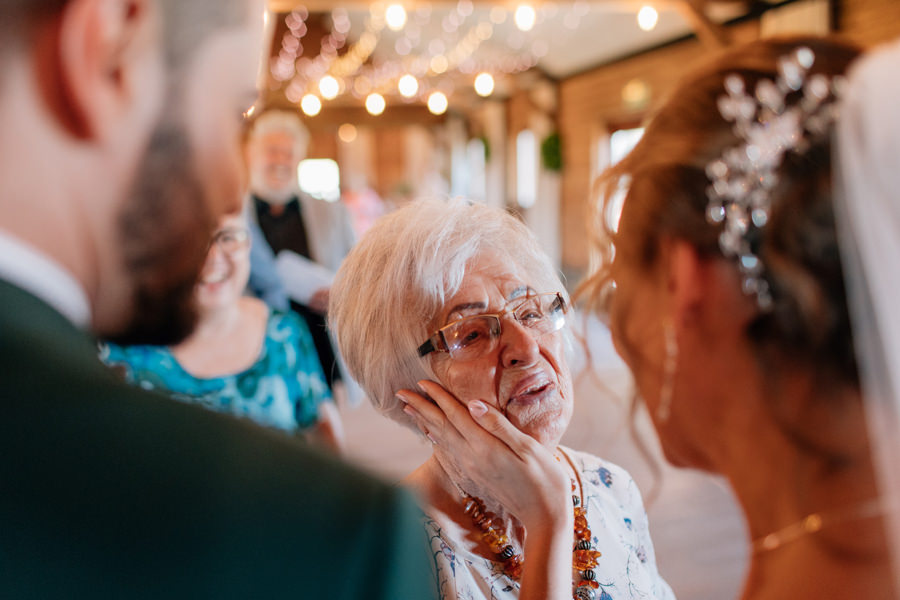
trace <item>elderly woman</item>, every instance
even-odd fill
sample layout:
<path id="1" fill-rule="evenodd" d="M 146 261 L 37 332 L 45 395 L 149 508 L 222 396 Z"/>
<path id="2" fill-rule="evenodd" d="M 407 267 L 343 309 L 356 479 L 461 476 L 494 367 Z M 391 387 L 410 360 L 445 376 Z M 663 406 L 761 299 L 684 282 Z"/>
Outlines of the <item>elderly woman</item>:
<path id="1" fill-rule="evenodd" d="M 744 599 L 895 598 L 883 523 L 890 505 L 879 493 L 865 417 L 882 422 L 886 414 L 883 387 L 866 399 L 859 377 L 879 363 L 861 342 L 879 330 L 869 324 L 871 308 L 852 316 L 847 304 L 872 290 L 845 287 L 860 277 L 853 249 L 884 230 L 883 221 L 896 244 L 896 185 L 885 194 L 872 193 L 896 175 L 896 154 L 860 156 L 868 134 L 855 130 L 863 123 L 874 123 L 873 132 L 897 123 L 896 95 L 884 96 L 881 113 L 837 111 L 839 92 L 845 89 L 843 75 L 859 54 L 854 47 L 815 38 L 761 41 L 728 52 L 684 79 L 652 120 L 638 146 L 605 177 L 606 189 L 628 188 L 617 229 L 599 238 L 608 261 L 590 280 L 594 298 L 607 304 L 614 344 L 633 372 L 640 397 L 646 402 L 667 458 L 673 463 L 719 473 L 728 478 L 745 513 L 751 537 L 752 561 Z M 844 179 L 867 181 L 866 193 L 837 196 L 833 179 L 845 161 L 856 161 Z M 878 253 L 866 266 L 875 269 L 867 282 L 877 290 L 882 276 L 896 279 L 895 257 Z M 840 238 L 843 214 L 869 213 L 872 222 L 853 237 Z M 896 81 L 897 55 L 871 78 L 876 84 L 856 97 L 872 98 L 881 82 Z M 848 132 L 836 154 L 831 132 L 836 121 Z M 876 320 L 896 313 L 896 287 L 889 300 Z M 885 136 L 878 148 L 897 148 L 897 141 Z M 896 455 L 890 469 L 896 477 Z"/>
<path id="2" fill-rule="evenodd" d="M 378 221 L 345 260 L 332 287 L 329 315 L 348 368 L 383 415 L 419 429 L 434 442 L 432 456 L 407 478 L 427 503 L 425 527 L 430 537 L 441 598 L 527 599 L 672 598 L 672 591 L 658 574 L 645 511 L 633 480 L 624 470 L 598 458 L 559 446 L 573 410 L 572 382 L 565 354 L 568 299 L 556 272 L 528 229 L 504 211 L 460 200 L 415 202 Z M 497 417 L 491 434 L 473 422 L 469 412 Z"/>

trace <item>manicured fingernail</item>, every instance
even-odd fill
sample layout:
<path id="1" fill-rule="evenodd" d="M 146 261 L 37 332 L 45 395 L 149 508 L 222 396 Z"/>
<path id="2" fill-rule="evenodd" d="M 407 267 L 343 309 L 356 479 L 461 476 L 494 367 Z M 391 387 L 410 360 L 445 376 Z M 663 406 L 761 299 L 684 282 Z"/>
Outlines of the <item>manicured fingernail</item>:
<path id="1" fill-rule="evenodd" d="M 426 433 L 426 437 L 433 445 L 437 445 L 437 441 L 434 439 L 430 433 Z"/>
<path id="2" fill-rule="evenodd" d="M 468 403 L 468 407 L 470 414 L 474 417 L 478 417 L 482 416 L 487 413 L 487 407 L 484 403 L 479 400 L 473 400 Z"/>
<path id="3" fill-rule="evenodd" d="M 414 408 L 408 405 L 404 404 L 403 411 L 405 414 L 412 418 L 416 417 L 416 412 Z"/>
<path id="4" fill-rule="evenodd" d="M 408 401 L 404 394 L 403 394 L 399 392 L 395 394 L 396 398 L 405 405 L 407 405 Z"/>
<path id="5" fill-rule="evenodd" d="M 426 392 L 424 385 L 422 385 L 426 382 L 422 381 L 418 381 L 417 383 L 417 387 L 424 392 L 425 390 Z"/>

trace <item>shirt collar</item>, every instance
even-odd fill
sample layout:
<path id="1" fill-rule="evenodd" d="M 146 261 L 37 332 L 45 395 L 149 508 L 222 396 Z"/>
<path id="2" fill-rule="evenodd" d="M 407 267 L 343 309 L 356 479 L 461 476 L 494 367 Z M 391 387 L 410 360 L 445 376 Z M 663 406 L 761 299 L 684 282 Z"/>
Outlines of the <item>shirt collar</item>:
<path id="1" fill-rule="evenodd" d="M 90 307 L 87 295 L 83 287 L 72 274 L 61 265 L 41 251 L 5 232 L 0 229 L 0 278 L 23 289 L 47 303 L 64 316 L 77 327 L 86 330 L 90 323 Z"/>
<path id="2" fill-rule="evenodd" d="M 253 194 L 253 199 L 258 212 L 265 215 L 270 215 L 272 212 L 272 205 L 257 195 Z M 294 211 L 299 212 L 300 207 L 299 204 L 299 197 L 295 195 L 287 202 L 283 206 L 283 212 L 278 216 L 283 216 L 283 215 Z"/>

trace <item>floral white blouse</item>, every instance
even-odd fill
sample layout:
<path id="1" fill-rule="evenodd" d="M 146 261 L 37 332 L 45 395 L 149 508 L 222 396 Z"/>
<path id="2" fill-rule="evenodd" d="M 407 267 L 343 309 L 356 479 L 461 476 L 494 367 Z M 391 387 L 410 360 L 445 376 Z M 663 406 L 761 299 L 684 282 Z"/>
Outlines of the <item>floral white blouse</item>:
<path id="1" fill-rule="evenodd" d="M 639 491 L 633 479 L 624 469 L 592 455 L 561 448 L 580 472 L 588 521 L 592 536 L 592 547 L 602 553 L 594 570 L 600 587 L 595 592 L 595 600 L 674 600 L 674 593 L 658 572 L 646 514 Z M 456 540 L 447 538 L 440 524 L 426 515 L 425 526 L 429 539 L 441 600 L 514 600 L 519 597 L 520 583 L 503 573 L 502 563 L 479 557 L 460 547 Z"/>

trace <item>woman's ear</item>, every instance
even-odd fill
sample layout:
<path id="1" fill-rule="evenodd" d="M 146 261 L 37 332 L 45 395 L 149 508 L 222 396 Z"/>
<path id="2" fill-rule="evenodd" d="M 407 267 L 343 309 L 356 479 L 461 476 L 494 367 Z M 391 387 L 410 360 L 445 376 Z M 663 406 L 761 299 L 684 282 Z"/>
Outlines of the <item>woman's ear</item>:
<path id="1" fill-rule="evenodd" d="M 146 0 L 70 0 L 56 21 L 42 32 L 39 39 L 42 46 L 38 76 L 41 80 L 46 99 L 69 134 L 81 139 L 102 138 L 116 128 L 140 99 L 138 95 L 152 91 L 145 86 L 162 82 L 142 81 L 137 64 L 146 58 L 146 52 L 157 52 L 153 20 Z"/>
<path id="2" fill-rule="evenodd" d="M 743 293 L 741 275 L 731 260 L 702 256 L 691 243 L 673 238 L 667 243 L 669 258 L 668 264 L 667 285 L 672 304 L 672 312 L 676 327 L 689 326 L 703 330 L 741 332 L 758 313 L 758 308 L 753 298 Z"/>
<path id="3" fill-rule="evenodd" d="M 708 266 L 693 245 L 683 240 L 673 238 L 666 243 L 669 258 L 666 284 L 671 300 L 673 317 L 677 325 L 689 325 L 695 323 L 699 317 L 704 301 L 708 294 Z"/>

